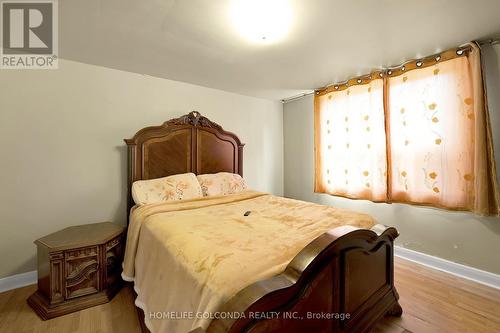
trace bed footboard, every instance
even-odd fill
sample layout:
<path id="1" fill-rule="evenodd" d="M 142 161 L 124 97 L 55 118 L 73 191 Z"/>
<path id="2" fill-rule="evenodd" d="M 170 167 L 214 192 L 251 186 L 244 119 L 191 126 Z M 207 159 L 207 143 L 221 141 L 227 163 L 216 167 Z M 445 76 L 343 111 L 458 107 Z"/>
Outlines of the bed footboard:
<path id="1" fill-rule="evenodd" d="M 333 229 L 314 240 L 293 259 L 282 274 L 253 284 L 242 290 L 232 298 L 220 309 L 221 313 L 231 314 L 213 320 L 208 328 L 207 333 L 274 332 L 366 332 L 384 315 L 400 316 L 402 312 L 394 284 L 393 240 L 399 235 L 395 228 L 377 225 L 370 230 L 362 229 L 352 231 L 345 228 Z"/>

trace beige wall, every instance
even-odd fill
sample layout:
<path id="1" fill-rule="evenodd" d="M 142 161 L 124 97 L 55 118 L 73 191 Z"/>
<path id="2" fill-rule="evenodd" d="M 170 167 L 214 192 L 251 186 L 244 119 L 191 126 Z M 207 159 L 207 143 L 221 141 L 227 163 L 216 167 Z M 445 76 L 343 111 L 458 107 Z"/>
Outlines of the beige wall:
<path id="1" fill-rule="evenodd" d="M 378 204 L 367 201 L 353 200 L 313 193 L 313 96 L 284 104 L 284 196 L 365 212 L 372 215 L 381 223 L 397 227 L 400 233 L 397 244 L 403 247 L 488 271 L 500 274 L 500 261 L 498 257 L 500 250 L 500 219 L 480 217 L 476 215 L 400 204 Z M 489 99 L 497 152 L 500 145 L 500 47 L 496 45 L 497 53 L 492 49 L 486 50 L 485 58 L 487 62 Z M 495 158 L 500 161 L 500 152 Z"/>
<path id="2" fill-rule="evenodd" d="M 33 241 L 39 237 L 67 226 L 108 220 L 125 224 L 126 210 L 126 150 L 122 139 L 130 137 L 140 128 L 150 125 L 155 125 L 193 110 L 197 110 L 238 135 L 246 145 L 244 152 L 244 175 L 252 188 L 281 195 L 283 191 L 283 156 L 282 103 L 248 97 L 188 84 L 68 61 L 61 60 L 59 70 L 0 70 L 0 141 L 2 145 L 0 163 L 0 278 L 35 269 L 35 248 Z"/>

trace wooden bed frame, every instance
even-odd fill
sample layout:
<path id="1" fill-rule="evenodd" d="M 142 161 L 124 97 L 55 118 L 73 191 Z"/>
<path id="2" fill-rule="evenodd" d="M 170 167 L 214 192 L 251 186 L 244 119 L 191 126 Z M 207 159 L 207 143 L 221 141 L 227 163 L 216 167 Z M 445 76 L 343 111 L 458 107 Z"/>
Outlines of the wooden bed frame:
<path id="1" fill-rule="evenodd" d="M 238 317 L 213 319 L 206 333 L 281 332 L 366 332 L 385 315 L 401 316 L 402 309 L 398 302 L 399 297 L 394 284 L 393 241 L 399 235 L 396 229 L 378 224 L 370 230 L 361 229 L 348 232 L 338 228 L 325 233 L 310 243 L 292 260 L 283 273 L 266 280 L 259 281 L 243 289 L 220 308 L 220 312 L 245 314 Z M 190 172 L 197 174 L 212 173 L 224 171 L 243 175 L 243 145 L 235 134 L 225 131 L 217 124 L 194 111 L 179 118 L 170 120 L 159 126 L 143 128 L 131 139 L 125 140 L 128 146 L 129 181 L 128 212 L 132 206 L 131 186 L 134 181 Z M 143 312 L 138 309 L 143 320 Z M 199 329 L 192 332 L 204 332 Z"/>

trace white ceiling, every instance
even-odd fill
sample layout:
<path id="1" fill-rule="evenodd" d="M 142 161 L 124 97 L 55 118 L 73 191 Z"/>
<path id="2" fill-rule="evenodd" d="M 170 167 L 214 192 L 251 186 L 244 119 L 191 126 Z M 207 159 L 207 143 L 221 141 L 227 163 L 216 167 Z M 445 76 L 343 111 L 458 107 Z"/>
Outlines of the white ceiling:
<path id="1" fill-rule="evenodd" d="M 246 95 L 272 99 L 284 98 L 384 66 L 396 65 L 408 59 L 426 55 L 473 40 L 497 35 L 500 31 L 500 0 L 492 0 L 289 0 L 293 15 L 291 30 L 285 39 L 273 44 L 257 44 L 246 41 L 235 31 L 228 14 L 231 0 L 59 0 L 60 53 L 62 58 L 230 91 Z"/>

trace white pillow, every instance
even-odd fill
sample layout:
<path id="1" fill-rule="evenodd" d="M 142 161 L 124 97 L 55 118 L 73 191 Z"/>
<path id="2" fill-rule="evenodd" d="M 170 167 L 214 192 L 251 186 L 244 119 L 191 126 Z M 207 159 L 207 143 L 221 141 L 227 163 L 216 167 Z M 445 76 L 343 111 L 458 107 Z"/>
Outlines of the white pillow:
<path id="1" fill-rule="evenodd" d="M 214 174 L 210 174 L 198 175 L 197 178 L 200 184 L 203 195 L 204 196 L 226 195 L 241 192 L 247 189 L 247 186 L 244 179 L 240 175 L 226 172 L 221 172 Z"/>
<path id="2" fill-rule="evenodd" d="M 185 173 L 161 178 L 137 181 L 132 184 L 132 196 L 135 203 L 141 205 L 156 203 L 164 201 L 183 200 L 198 198 L 203 197 L 200 185 L 194 173 Z"/>

